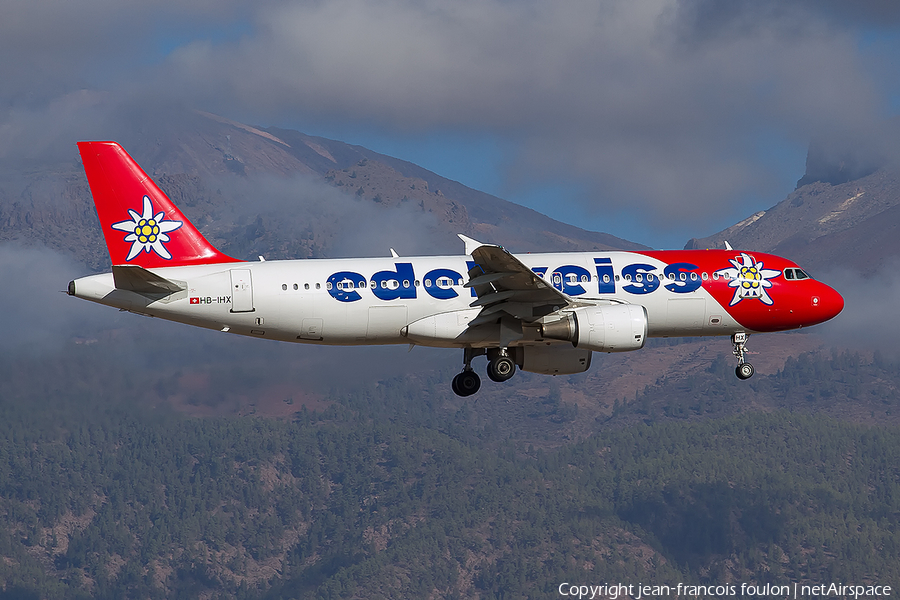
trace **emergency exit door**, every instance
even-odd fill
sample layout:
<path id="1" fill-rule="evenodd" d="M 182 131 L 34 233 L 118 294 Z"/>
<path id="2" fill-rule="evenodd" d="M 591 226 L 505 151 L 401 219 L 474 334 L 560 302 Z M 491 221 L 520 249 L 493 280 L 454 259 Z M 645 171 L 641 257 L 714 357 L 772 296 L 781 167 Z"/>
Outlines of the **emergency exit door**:
<path id="1" fill-rule="evenodd" d="M 231 279 L 232 303 L 231 313 L 254 311 L 252 292 L 251 273 L 249 269 L 230 269 Z"/>

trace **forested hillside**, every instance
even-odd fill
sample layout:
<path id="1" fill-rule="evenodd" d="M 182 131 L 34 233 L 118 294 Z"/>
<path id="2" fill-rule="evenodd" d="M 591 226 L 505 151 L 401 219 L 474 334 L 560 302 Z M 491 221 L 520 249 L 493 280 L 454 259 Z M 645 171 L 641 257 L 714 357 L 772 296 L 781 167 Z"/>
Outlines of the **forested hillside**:
<path id="1" fill-rule="evenodd" d="M 759 380 L 770 386 L 788 385 L 799 402 L 774 412 L 724 416 L 706 394 L 708 419 L 691 421 L 650 403 L 652 415 L 641 415 L 642 395 L 590 438 L 565 444 L 536 445 L 523 439 L 517 425 L 485 419 L 474 402 L 452 409 L 436 400 L 441 377 L 390 380 L 331 393 L 324 411 L 302 410 L 289 420 L 242 417 L 198 419 L 137 402 L 144 381 L 112 375 L 107 394 L 79 384 L 77 373 L 56 373 L 45 389 L 17 393 L 0 383 L 0 509 L 5 517 L 0 536 L 0 579 L 6 582 L 5 598 L 227 598 L 514 598 L 552 595 L 561 581 L 753 582 L 842 581 L 890 583 L 900 581 L 900 430 L 859 425 L 817 414 L 816 405 L 836 383 L 819 373 L 811 356 L 779 375 Z M 897 385 L 898 365 L 838 355 L 830 358 L 832 371 Z M 25 360 L 4 369 L 4 382 L 30 362 Z"/>

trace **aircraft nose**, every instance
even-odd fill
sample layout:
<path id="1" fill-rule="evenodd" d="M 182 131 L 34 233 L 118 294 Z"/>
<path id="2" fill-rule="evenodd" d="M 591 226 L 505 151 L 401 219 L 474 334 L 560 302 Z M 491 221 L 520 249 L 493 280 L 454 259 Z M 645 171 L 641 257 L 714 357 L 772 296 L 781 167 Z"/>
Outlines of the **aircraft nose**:
<path id="1" fill-rule="evenodd" d="M 818 312 L 817 316 L 822 321 L 826 321 L 838 315 L 844 309 L 844 299 L 836 290 L 824 284 L 820 284 L 820 288 L 812 295 L 811 300 L 813 308 Z"/>

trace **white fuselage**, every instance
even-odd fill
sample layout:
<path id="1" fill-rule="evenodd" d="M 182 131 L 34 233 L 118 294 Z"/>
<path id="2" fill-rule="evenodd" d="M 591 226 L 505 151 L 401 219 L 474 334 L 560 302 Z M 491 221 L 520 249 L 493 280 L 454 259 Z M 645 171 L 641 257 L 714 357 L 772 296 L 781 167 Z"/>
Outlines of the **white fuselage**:
<path id="1" fill-rule="evenodd" d="M 464 287 L 473 260 L 467 256 L 286 260 L 157 268 L 152 271 L 186 289 L 158 300 L 136 293 L 115 288 L 112 274 L 88 276 L 75 281 L 75 296 L 115 307 L 178 322 L 250 336 L 294 342 L 339 345 L 393 344 L 411 343 L 440 347 L 496 347 L 500 339 L 499 326 L 467 329 L 467 324 L 479 314 L 481 307 L 469 307 L 476 299 L 471 289 Z M 633 263 L 655 264 L 661 273 L 667 263 L 628 252 L 520 254 L 517 258 L 565 294 L 583 301 L 612 301 L 645 306 L 649 322 L 648 336 L 728 335 L 744 329 L 700 286 L 658 286 L 651 293 L 631 294 L 622 271 Z M 534 343 L 534 333 L 527 332 L 509 345 Z"/>

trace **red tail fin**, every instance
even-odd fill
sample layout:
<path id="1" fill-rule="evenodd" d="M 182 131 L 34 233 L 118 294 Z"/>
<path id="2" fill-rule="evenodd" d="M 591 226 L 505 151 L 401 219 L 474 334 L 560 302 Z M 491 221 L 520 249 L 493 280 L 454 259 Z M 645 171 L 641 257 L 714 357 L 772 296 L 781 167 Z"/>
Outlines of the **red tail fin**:
<path id="1" fill-rule="evenodd" d="M 184 216 L 165 194 L 161 191 L 134 160 L 116 142 L 79 142 L 78 146 L 113 265 L 134 264 L 145 268 L 202 264 L 241 262 L 216 250 Z"/>

